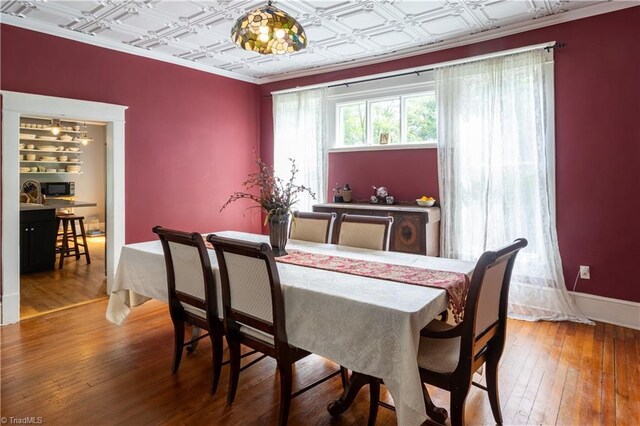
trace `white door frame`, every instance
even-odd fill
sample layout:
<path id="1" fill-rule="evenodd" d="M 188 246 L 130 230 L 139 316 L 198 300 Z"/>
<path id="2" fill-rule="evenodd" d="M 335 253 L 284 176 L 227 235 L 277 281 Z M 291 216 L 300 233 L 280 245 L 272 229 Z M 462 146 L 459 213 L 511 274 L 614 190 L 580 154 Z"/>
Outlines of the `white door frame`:
<path id="1" fill-rule="evenodd" d="M 125 240 L 125 110 L 129 107 L 103 103 L 7 91 L 0 91 L 2 98 L 2 272 L 2 293 L 0 301 L 0 317 L 3 325 L 18 322 L 20 318 L 20 292 L 19 201 L 19 124 L 21 115 L 69 118 L 81 121 L 98 121 L 106 123 L 106 192 L 107 252 L 107 294 L 111 289 L 122 246 Z"/>

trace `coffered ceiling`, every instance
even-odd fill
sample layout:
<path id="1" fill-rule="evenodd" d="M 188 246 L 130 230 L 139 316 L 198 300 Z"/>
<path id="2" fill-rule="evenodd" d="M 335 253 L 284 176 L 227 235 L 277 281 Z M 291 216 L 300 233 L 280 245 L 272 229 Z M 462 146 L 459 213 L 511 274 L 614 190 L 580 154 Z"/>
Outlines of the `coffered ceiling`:
<path id="1" fill-rule="evenodd" d="M 412 0 L 273 1 L 275 5 L 295 17 L 305 28 L 309 41 L 308 49 L 287 56 L 265 55 L 244 51 L 230 41 L 230 30 L 236 19 L 249 10 L 264 5 L 267 1 L 233 0 L 207 1 L 146 0 L 45 1 L 3 0 L 0 9 L 2 22 L 131 53 L 141 55 L 251 82 L 260 83 L 383 61 L 475 42 L 631 6 L 638 3 L 576 0 Z"/>

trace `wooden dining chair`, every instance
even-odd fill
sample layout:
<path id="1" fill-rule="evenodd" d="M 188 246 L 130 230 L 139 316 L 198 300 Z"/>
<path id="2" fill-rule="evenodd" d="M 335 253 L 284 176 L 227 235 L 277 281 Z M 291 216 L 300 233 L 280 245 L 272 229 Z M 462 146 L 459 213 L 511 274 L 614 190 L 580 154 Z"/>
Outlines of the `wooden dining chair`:
<path id="1" fill-rule="evenodd" d="M 463 321 L 454 326 L 438 320 L 431 321 L 421 332 L 418 359 L 420 377 L 423 382 L 450 391 L 450 403 L 451 424 L 454 426 L 465 425 L 464 415 L 465 401 L 472 384 L 488 392 L 489 399 L 494 419 L 497 424 L 503 423 L 499 399 L 498 380 L 498 366 L 504 347 L 506 334 L 509 288 L 513 268 L 518 251 L 527 246 L 527 239 L 518 239 L 512 243 L 495 251 L 488 251 L 481 255 L 474 270 L 465 305 Z M 427 410 L 433 419 L 443 424 L 448 416 L 446 410 L 436 407 L 431 400 L 427 390 L 423 385 L 423 391 Z M 378 401 L 380 380 L 374 380 L 371 384 L 371 404 L 392 408 L 387 404 Z M 473 381 L 473 374 L 485 363 L 487 387 Z M 374 424 L 376 412 L 372 409 L 369 424 Z"/>
<path id="2" fill-rule="evenodd" d="M 337 371 L 292 394 L 292 364 L 310 354 L 289 344 L 287 339 L 284 301 L 278 272 L 271 247 L 265 243 L 256 243 L 221 237 L 212 234 L 206 238 L 214 247 L 217 257 L 221 276 L 224 324 L 231 357 L 231 369 L 227 400 L 230 405 L 235 397 L 239 380 L 240 369 L 240 344 L 248 346 L 276 360 L 280 378 L 280 398 L 278 424 L 286 426 L 291 399 L 340 373 Z"/>
<path id="3" fill-rule="evenodd" d="M 208 253 L 202 234 L 184 232 L 155 226 L 152 231 L 158 235 L 162 245 L 165 259 L 168 289 L 169 309 L 174 328 L 174 350 L 172 368 L 172 373 L 176 374 L 180 365 L 184 347 L 194 348 L 197 341 L 208 336 L 211 340 L 213 364 L 210 393 L 214 394 L 217 388 L 222 364 L 224 327 L 218 309 L 218 299 L 216 293 L 216 287 Z M 186 323 L 209 332 L 185 343 L 184 337 Z"/>
<path id="4" fill-rule="evenodd" d="M 336 217 L 336 213 L 297 212 L 293 213 L 293 220 L 291 224 L 289 238 L 299 240 L 321 243 L 330 243 L 333 235 L 333 229 Z"/>
<path id="5" fill-rule="evenodd" d="M 344 213 L 341 217 L 338 239 L 338 245 L 342 245 L 367 249 L 388 251 L 389 249 L 391 230 L 393 223 L 393 217 L 355 215 Z"/>

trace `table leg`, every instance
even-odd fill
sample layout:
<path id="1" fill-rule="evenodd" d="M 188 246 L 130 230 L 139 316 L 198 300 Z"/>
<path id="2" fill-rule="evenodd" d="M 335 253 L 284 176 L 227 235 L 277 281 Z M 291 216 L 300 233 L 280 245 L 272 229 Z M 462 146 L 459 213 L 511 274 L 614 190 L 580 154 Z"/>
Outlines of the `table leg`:
<path id="1" fill-rule="evenodd" d="M 327 409 L 331 416 L 338 416 L 347 410 L 353 402 L 357 394 L 362 387 L 376 380 L 375 378 L 364 374 L 353 371 L 349 380 L 340 398 L 337 399 L 328 404 Z"/>
<path id="2" fill-rule="evenodd" d="M 201 331 L 200 327 L 194 326 L 193 325 L 191 335 L 191 339 L 189 340 L 194 340 L 200 337 Z M 195 341 L 191 343 L 185 346 L 188 353 L 191 353 L 195 351 L 197 347 L 199 341 Z"/>

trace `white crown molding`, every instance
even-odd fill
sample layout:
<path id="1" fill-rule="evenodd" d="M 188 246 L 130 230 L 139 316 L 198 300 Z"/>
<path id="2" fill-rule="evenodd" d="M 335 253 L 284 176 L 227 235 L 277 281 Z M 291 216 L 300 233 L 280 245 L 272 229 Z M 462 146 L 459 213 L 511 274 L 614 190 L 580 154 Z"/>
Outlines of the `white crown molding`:
<path id="1" fill-rule="evenodd" d="M 490 40 L 545 27 L 637 6 L 637 1 L 618 0 L 595 4 L 533 20 L 510 25 L 480 33 L 460 37 L 441 43 L 400 50 L 400 52 L 383 55 L 370 59 L 356 60 L 352 62 L 321 66 L 272 76 L 256 78 L 215 67 L 204 65 L 184 59 L 161 54 L 150 50 L 144 50 L 122 43 L 95 37 L 42 22 L 13 16 L 6 14 L 0 14 L 0 23 L 14 26 L 105 48 L 178 65 L 221 76 L 256 84 L 264 84 L 291 79 L 381 63 Z"/>
<path id="2" fill-rule="evenodd" d="M 593 320 L 608 323 L 633 329 L 640 330 L 640 303 L 610 298 L 584 293 L 570 291 L 569 294 L 572 295 L 577 306 L 587 317 Z"/>
<path id="3" fill-rule="evenodd" d="M 17 17 L 2 13 L 0 19 L 1 24 L 14 26 L 63 38 L 104 48 L 118 51 L 173 64 L 225 77 L 250 83 L 258 84 L 258 79 L 218 68 L 210 66 L 203 65 L 184 59 L 161 54 L 151 51 L 144 50 L 122 43 L 98 38 L 82 33 L 58 27 L 54 25 Z"/>
<path id="4" fill-rule="evenodd" d="M 623 0 L 600 3 L 530 21 L 518 23 L 480 33 L 459 37 L 450 41 L 403 50 L 397 54 L 388 54 L 368 60 L 358 60 L 347 64 L 343 63 L 324 67 L 320 67 L 292 72 L 282 75 L 258 78 L 258 84 L 264 84 L 313 75 L 377 64 L 420 55 L 500 38 L 545 27 L 629 8 L 638 6 L 637 2 Z"/>

